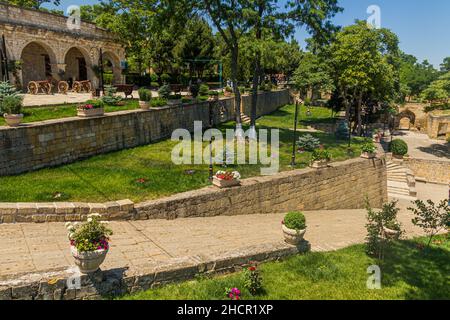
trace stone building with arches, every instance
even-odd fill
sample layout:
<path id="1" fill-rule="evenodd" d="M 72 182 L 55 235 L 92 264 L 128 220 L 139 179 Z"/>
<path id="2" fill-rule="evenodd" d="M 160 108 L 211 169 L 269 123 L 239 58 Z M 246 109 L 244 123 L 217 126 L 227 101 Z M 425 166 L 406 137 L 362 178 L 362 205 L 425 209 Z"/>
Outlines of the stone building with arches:
<path id="1" fill-rule="evenodd" d="M 9 75 L 10 81 L 25 89 L 30 81 L 50 80 L 55 81 L 64 80 L 70 82 L 75 81 L 90 80 L 95 88 L 99 83 L 99 76 L 100 52 L 102 52 L 103 63 L 111 71 L 114 84 L 124 83 L 124 78 L 122 74 L 122 63 L 125 59 L 125 50 L 113 34 L 104 29 L 98 27 L 94 24 L 82 21 L 79 29 L 68 28 L 68 18 L 64 16 L 6 4 L 0 2 L 0 34 L 5 38 L 6 56 L 10 66 Z M 4 71 L 0 71 L 0 77 L 4 79 Z"/>

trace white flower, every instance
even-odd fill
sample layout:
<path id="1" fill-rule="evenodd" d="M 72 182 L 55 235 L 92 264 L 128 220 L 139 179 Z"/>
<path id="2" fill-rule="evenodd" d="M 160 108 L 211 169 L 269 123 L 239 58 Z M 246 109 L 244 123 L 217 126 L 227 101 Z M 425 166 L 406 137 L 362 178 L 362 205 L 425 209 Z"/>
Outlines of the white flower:
<path id="1" fill-rule="evenodd" d="M 93 221 L 93 219 L 89 217 L 87 220 L 88 224 L 89 223 Z"/>
<path id="2" fill-rule="evenodd" d="M 89 217 L 101 217 L 101 215 L 97 213 L 93 213 L 89 215 L 87 216 Z"/>
<path id="3" fill-rule="evenodd" d="M 237 171 L 233 171 L 235 172 L 232 172 L 234 179 L 239 180 L 241 177 L 240 173 Z"/>

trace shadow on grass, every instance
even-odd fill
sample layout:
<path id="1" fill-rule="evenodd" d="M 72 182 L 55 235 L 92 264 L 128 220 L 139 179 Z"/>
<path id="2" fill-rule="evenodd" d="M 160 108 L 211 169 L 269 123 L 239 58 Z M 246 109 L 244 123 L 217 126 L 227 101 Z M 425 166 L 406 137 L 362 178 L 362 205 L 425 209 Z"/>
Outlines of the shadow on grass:
<path id="1" fill-rule="evenodd" d="M 450 251 L 440 247 L 432 247 L 420 250 L 417 241 L 406 240 L 400 242 L 394 243 L 392 247 L 386 254 L 385 260 L 382 267 L 383 283 L 386 286 L 395 286 L 397 282 L 403 281 L 413 287 L 407 290 L 405 295 L 405 299 L 450 299 Z"/>

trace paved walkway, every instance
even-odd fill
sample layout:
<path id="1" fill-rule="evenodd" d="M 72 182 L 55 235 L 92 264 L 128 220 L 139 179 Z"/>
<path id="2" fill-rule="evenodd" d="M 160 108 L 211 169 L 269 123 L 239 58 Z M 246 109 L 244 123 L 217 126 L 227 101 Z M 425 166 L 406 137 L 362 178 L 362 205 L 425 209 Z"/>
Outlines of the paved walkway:
<path id="1" fill-rule="evenodd" d="M 176 260 L 196 256 L 217 256 L 224 252 L 230 252 L 257 245 L 274 244 L 278 245 L 283 243 L 283 236 L 281 230 L 282 213 L 265 215 L 225 216 L 206 218 L 193 218 L 189 219 L 116 222 L 110 224 L 115 233 L 112 238 L 111 249 L 103 266 L 107 269 L 129 267 L 137 270 L 142 266 L 162 262 L 169 263 Z M 64 224 L 60 223 L 49 223 L 47 224 L 8 224 L 0 225 L 0 286 L 2 280 L 11 279 L 18 275 L 65 270 L 74 264 L 70 254 Z M 364 242 L 365 234 L 366 210 L 338 210 L 306 212 L 308 227 L 306 238 L 310 243 L 312 251 L 329 251 Z M 436 201 L 446 198 L 447 190 L 445 186 L 429 185 L 419 185 L 419 192 Z M 409 236 L 420 235 L 420 231 L 411 224 L 411 213 L 406 210 L 409 202 L 400 202 L 401 211 L 399 218 Z"/>
<path id="2" fill-rule="evenodd" d="M 445 160 L 450 161 L 450 146 L 445 140 L 441 140 L 431 139 L 426 134 L 410 131 L 398 131 L 396 134 L 396 138 L 399 138 L 407 142 L 409 149 L 408 154 L 414 158 L 436 160 Z"/>

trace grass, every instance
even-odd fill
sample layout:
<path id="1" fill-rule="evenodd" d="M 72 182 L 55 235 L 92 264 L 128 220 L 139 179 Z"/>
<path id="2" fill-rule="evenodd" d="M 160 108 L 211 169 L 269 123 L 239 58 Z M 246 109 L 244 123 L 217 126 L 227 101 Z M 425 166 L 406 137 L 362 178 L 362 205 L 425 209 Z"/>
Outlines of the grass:
<path id="1" fill-rule="evenodd" d="M 30 123 L 40 121 L 63 118 L 72 117 L 77 116 L 77 104 L 66 104 L 68 105 L 56 106 L 50 106 L 30 108 L 24 108 L 23 111 L 24 116 L 23 123 Z M 136 100 L 125 100 L 125 105 L 121 106 L 117 106 L 105 105 L 105 112 L 111 112 L 127 110 L 135 109 L 139 108 L 138 101 Z M 7 125 L 3 117 L 0 117 L 0 125 Z"/>
<path id="2" fill-rule="evenodd" d="M 104 202 L 122 199 L 130 199 L 136 202 L 153 199 L 199 188 L 209 185 L 207 165 L 174 165 L 171 160 L 171 150 L 178 142 L 167 140 L 149 145 L 97 156 L 71 164 L 53 168 L 49 168 L 16 176 L 0 177 L 0 202 L 37 202 L 60 201 Z M 258 128 L 280 128 L 280 145 L 279 154 L 281 171 L 292 170 L 290 166 L 293 136 L 294 106 L 289 105 L 270 115 L 258 119 Z M 323 133 L 313 133 L 332 153 L 333 161 L 340 161 L 359 156 L 361 152 L 362 139 L 355 139 L 349 154 L 346 141 L 337 141 L 334 136 Z M 236 165 L 228 167 L 231 170 L 238 170 L 244 178 L 260 175 L 261 165 Z M 311 157 L 311 153 L 297 154 L 297 168 L 307 167 Z M 324 119 L 331 114 L 329 110 L 324 108 L 312 108 L 313 114 L 311 118 Z M 234 127 L 234 122 L 229 122 L 220 126 L 221 130 Z M 302 112 L 300 120 L 306 119 L 306 115 Z M 221 168 L 215 166 L 215 171 Z M 59 198 L 54 199 L 57 193 Z"/>
<path id="3" fill-rule="evenodd" d="M 440 245 L 433 245 L 427 249 L 420 250 L 417 245 L 426 243 L 427 239 L 421 238 L 396 242 L 387 253 L 385 261 L 381 264 L 365 254 L 365 245 L 358 245 L 333 252 L 321 253 L 309 253 L 292 257 L 280 262 L 269 262 L 259 266 L 262 275 L 263 291 L 254 297 L 244 288 L 244 278 L 242 273 L 210 278 L 205 277 L 183 283 L 167 285 L 163 287 L 120 298 L 126 300 L 225 300 L 225 288 L 238 287 L 242 292 L 242 300 L 263 300 L 267 299 L 280 300 L 379 300 L 450 299 L 450 246 L 449 235 L 444 235 L 436 238 L 444 243 Z M 380 290 L 369 290 L 366 285 L 368 277 L 367 268 L 372 265 L 380 265 L 382 277 L 382 286 Z"/>

